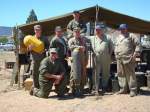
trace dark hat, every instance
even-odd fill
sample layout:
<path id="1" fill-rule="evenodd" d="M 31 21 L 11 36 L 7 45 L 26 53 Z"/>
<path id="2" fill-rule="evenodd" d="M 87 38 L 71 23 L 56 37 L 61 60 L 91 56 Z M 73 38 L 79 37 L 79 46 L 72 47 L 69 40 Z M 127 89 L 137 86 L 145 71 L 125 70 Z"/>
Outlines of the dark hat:
<path id="1" fill-rule="evenodd" d="M 62 30 L 61 26 L 56 26 L 55 29 L 55 31 L 62 31 Z"/>
<path id="2" fill-rule="evenodd" d="M 49 51 L 51 53 L 57 53 L 57 49 L 55 48 L 50 48 Z"/>
<path id="3" fill-rule="evenodd" d="M 80 31 L 80 27 L 76 27 L 72 30 L 75 31 Z"/>
<path id="4" fill-rule="evenodd" d="M 120 24 L 119 29 L 119 30 L 126 29 L 128 28 L 127 24 Z"/>
<path id="5" fill-rule="evenodd" d="M 41 29 L 41 26 L 40 25 L 36 25 L 35 24 L 34 29 Z"/>
<path id="6" fill-rule="evenodd" d="M 78 13 L 79 14 L 81 13 L 77 10 L 73 11 L 74 14 Z"/>

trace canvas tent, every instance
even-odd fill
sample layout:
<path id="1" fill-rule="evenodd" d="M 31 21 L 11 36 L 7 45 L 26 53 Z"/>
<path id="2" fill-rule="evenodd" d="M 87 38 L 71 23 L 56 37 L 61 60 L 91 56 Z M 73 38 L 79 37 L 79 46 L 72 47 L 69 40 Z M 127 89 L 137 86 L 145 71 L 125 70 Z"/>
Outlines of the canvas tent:
<path id="1" fill-rule="evenodd" d="M 94 7 L 87 8 L 85 9 L 79 10 L 81 14 L 81 19 L 85 21 L 86 22 L 95 22 L 96 18 L 96 7 L 100 8 L 99 9 L 98 18 L 99 21 L 105 21 L 106 25 L 112 28 L 118 28 L 119 24 L 124 23 L 128 24 L 129 28 L 129 31 L 132 32 L 144 34 L 148 34 L 150 31 L 150 21 L 147 21 L 143 20 L 133 17 L 118 13 L 104 8 L 98 6 L 94 6 Z M 29 24 L 20 25 L 19 27 L 23 32 L 25 34 L 33 34 L 33 26 L 36 24 L 40 24 L 42 26 L 43 30 L 43 34 L 46 35 L 50 35 L 54 33 L 55 26 L 61 25 L 65 30 L 68 23 L 73 17 L 72 18 L 72 13 L 68 13 L 60 16 L 54 17 L 47 19 L 39 21 Z"/>

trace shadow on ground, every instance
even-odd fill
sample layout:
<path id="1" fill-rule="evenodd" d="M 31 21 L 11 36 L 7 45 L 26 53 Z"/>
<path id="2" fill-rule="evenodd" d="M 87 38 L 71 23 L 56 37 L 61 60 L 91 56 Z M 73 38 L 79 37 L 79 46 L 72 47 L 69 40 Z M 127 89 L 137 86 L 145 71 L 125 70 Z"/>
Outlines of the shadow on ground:
<path id="1" fill-rule="evenodd" d="M 150 96 L 150 88 L 149 90 L 145 90 L 141 89 L 139 93 L 141 95 Z"/>

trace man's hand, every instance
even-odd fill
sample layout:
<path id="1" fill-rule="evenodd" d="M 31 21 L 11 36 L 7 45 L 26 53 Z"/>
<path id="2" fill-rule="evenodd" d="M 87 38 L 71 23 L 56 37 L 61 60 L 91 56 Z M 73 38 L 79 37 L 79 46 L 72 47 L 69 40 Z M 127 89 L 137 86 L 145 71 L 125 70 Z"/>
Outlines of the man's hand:
<path id="1" fill-rule="evenodd" d="M 140 54 L 141 53 L 135 52 L 134 53 L 132 57 L 132 61 L 133 59 L 135 61 L 138 56 L 139 58 Z"/>
<path id="2" fill-rule="evenodd" d="M 62 79 L 63 77 L 63 75 L 57 75 L 56 77 L 56 81 L 55 79 L 54 85 L 58 85 Z"/>
<path id="3" fill-rule="evenodd" d="M 83 46 L 81 46 L 79 47 L 82 52 L 85 52 L 85 47 Z"/>
<path id="4" fill-rule="evenodd" d="M 32 44 L 28 46 L 28 50 L 31 51 L 32 51 L 35 46 Z"/>
<path id="5" fill-rule="evenodd" d="M 133 54 L 133 58 L 135 59 L 135 58 L 140 56 L 140 53 L 136 52 Z"/>

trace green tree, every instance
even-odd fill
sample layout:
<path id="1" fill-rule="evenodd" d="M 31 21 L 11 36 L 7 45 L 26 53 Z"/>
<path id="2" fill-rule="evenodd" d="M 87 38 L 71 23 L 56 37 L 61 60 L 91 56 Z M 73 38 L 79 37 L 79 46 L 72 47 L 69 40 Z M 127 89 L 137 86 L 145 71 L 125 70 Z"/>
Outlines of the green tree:
<path id="1" fill-rule="evenodd" d="M 8 38 L 5 36 L 1 36 L 0 39 L 0 43 L 4 43 L 8 42 Z"/>
<path id="2" fill-rule="evenodd" d="M 33 9 L 30 11 L 30 12 L 29 16 L 26 21 L 26 23 L 30 23 L 36 21 L 38 21 L 37 17 Z"/>

